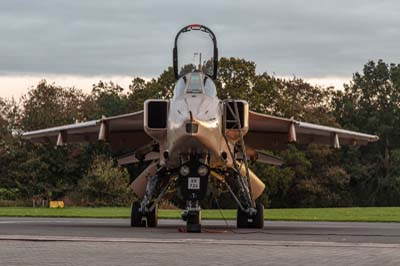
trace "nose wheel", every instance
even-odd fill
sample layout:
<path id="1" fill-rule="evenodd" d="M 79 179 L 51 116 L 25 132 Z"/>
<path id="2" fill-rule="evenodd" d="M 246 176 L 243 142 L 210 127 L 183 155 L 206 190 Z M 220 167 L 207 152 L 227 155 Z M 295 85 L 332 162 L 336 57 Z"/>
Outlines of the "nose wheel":
<path id="1" fill-rule="evenodd" d="M 189 233 L 200 233 L 201 231 L 201 210 L 199 206 L 197 201 L 193 202 L 189 201 L 187 209 L 182 213 L 182 219 L 187 222 L 186 223 L 186 231 Z"/>
<path id="2" fill-rule="evenodd" d="M 201 211 L 197 210 L 188 210 L 183 212 L 182 217 L 183 220 L 186 221 L 186 231 L 189 233 L 200 233 L 201 231 Z"/>
<path id="3" fill-rule="evenodd" d="M 196 211 L 190 211 L 188 212 L 187 221 L 187 232 L 200 233 L 201 231 L 201 212 L 200 210 Z"/>

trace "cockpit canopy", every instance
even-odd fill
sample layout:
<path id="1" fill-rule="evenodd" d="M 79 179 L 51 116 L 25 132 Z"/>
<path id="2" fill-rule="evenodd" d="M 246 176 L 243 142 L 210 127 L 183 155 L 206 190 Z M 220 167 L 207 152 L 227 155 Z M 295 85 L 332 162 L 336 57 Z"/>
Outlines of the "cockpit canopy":
<path id="1" fill-rule="evenodd" d="M 217 74 L 218 54 L 217 43 L 214 33 L 208 28 L 202 25 L 192 24 L 181 29 L 175 37 L 175 43 L 173 53 L 173 61 L 175 78 L 178 79 L 187 74 L 193 72 L 201 72 L 213 79 L 215 79 Z"/>
<path id="2" fill-rule="evenodd" d="M 183 95 L 188 94 L 203 94 L 207 95 L 211 97 L 217 97 L 217 92 L 216 87 L 214 83 L 211 78 L 204 74 L 199 72 L 193 72 L 188 74 L 187 74 L 180 78 L 177 82 L 174 89 L 174 98 L 177 98 Z"/>

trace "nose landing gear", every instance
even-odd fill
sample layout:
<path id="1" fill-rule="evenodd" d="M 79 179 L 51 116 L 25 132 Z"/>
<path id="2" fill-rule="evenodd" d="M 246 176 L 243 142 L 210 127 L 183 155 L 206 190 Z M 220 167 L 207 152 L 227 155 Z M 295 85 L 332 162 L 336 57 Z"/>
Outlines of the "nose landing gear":
<path id="1" fill-rule="evenodd" d="M 188 201 L 188 206 L 186 210 L 182 213 L 182 219 L 186 222 L 186 226 L 187 232 L 192 233 L 200 233 L 201 231 L 201 210 L 198 204 L 198 201 Z"/>
<path id="2" fill-rule="evenodd" d="M 206 197 L 208 187 L 209 177 L 210 170 L 207 164 L 201 162 L 195 158 L 191 158 L 190 160 L 180 166 L 180 177 L 181 181 L 180 186 L 180 190 L 184 199 L 186 200 L 186 210 L 182 214 L 182 219 L 186 222 L 187 232 L 197 233 L 201 232 L 201 209 L 198 202 Z"/>

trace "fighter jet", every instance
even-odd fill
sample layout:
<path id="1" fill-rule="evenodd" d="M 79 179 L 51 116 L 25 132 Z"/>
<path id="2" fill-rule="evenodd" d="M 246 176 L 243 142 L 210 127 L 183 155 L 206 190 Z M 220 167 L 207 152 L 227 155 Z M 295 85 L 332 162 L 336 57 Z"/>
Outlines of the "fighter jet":
<path id="1" fill-rule="evenodd" d="M 256 201 L 262 194 L 265 186 L 250 168 L 250 164 L 255 161 L 276 165 L 283 164 L 280 159 L 263 152 L 265 150 L 276 150 L 284 148 L 288 143 L 308 144 L 313 143 L 331 145 L 338 149 L 342 144 L 351 145 L 365 145 L 378 140 L 377 136 L 336 128 L 324 126 L 253 112 L 246 101 L 239 99 L 218 99 L 215 82 L 218 68 L 218 51 L 216 37 L 210 29 L 202 25 L 194 24 L 183 27 L 175 37 L 173 52 L 173 66 L 176 83 L 173 97 L 169 99 L 149 99 L 145 101 L 143 111 L 74 124 L 23 133 L 23 137 L 34 142 L 52 142 L 58 145 L 76 142 L 85 142 L 106 141 L 115 152 L 129 147 L 135 152 L 118 159 L 121 165 L 147 162 L 149 166 L 132 182 L 131 187 L 137 199 L 131 206 L 131 227 L 145 226 L 152 227 L 157 226 L 157 214 L 159 201 L 168 193 L 180 199 L 184 204 L 182 217 L 186 222 L 188 232 L 201 232 L 201 201 L 211 193 L 216 198 L 223 192 L 230 193 L 237 206 L 237 228 L 264 228 L 264 206 Z"/>

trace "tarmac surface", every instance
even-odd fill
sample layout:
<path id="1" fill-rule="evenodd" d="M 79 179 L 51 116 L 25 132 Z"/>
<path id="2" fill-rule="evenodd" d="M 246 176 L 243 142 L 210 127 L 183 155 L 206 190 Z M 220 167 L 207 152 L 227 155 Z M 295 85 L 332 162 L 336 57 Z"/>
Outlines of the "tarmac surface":
<path id="1" fill-rule="evenodd" d="M 203 233 L 198 234 L 182 232 L 185 226 L 184 222 L 179 220 L 161 220 L 158 228 L 131 228 L 127 219 L 36 218 L 0 217 L 0 265 L 159 265 L 333 265 L 400 265 L 400 223 L 349 223 L 327 222 L 288 222 L 266 221 L 264 229 L 234 229 L 235 221 L 231 221 L 209 221 L 203 221 Z"/>

